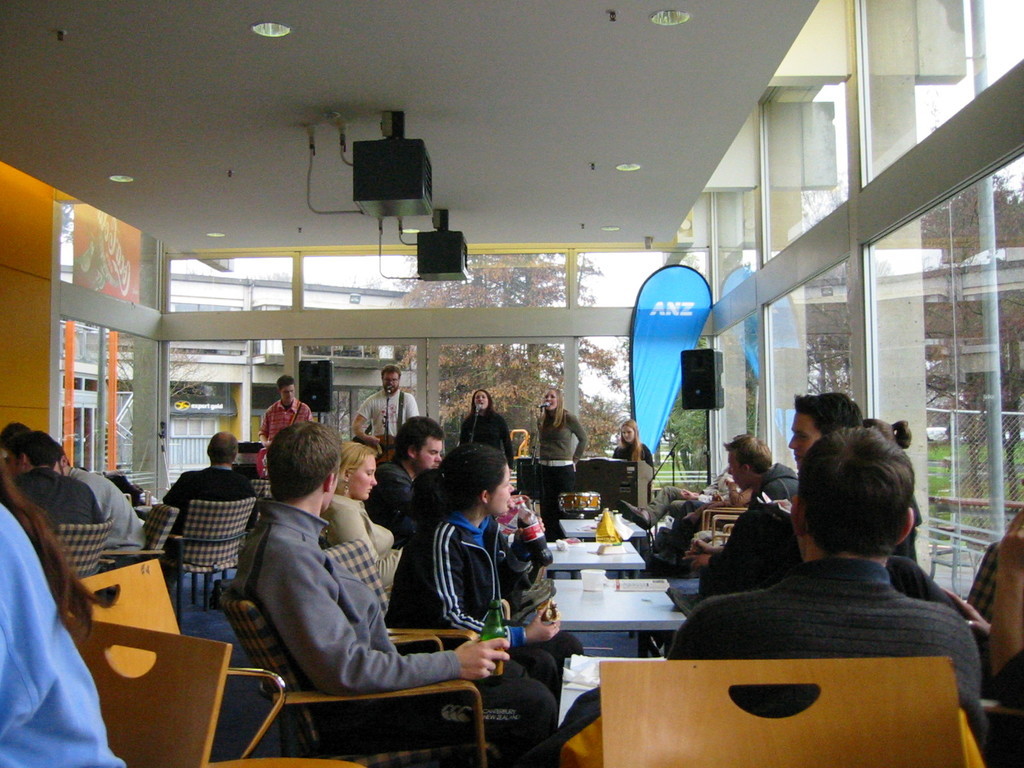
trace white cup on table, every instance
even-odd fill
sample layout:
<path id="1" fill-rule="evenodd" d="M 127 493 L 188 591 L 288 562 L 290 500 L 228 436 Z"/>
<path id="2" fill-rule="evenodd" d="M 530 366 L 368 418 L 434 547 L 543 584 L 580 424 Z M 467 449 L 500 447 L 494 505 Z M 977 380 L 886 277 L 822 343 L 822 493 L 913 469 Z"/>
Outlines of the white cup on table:
<path id="1" fill-rule="evenodd" d="M 583 591 L 593 592 L 603 590 L 606 580 L 605 571 L 598 569 L 582 569 L 580 572 L 582 581 Z"/>

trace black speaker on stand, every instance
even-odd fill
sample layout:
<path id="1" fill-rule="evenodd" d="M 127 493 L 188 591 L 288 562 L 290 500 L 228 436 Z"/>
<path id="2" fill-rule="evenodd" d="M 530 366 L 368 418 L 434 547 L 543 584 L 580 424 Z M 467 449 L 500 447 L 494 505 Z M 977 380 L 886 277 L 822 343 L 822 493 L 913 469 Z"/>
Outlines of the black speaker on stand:
<path id="1" fill-rule="evenodd" d="M 682 378 L 681 405 L 684 410 L 703 410 L 720 409 L 724 407 L 724 391 L 721 385 L 722 365 L 722 352 L 704 347 L 703 349 L 684 350 L 681 354 Z"/>
<path id="2" fill-rule="evenodd" d="M 304 360 L 299 362 L 299 400 L 308 405 L 312 412 L 317 413 L 332 412 L 333 365 L 330 360 Z"/>

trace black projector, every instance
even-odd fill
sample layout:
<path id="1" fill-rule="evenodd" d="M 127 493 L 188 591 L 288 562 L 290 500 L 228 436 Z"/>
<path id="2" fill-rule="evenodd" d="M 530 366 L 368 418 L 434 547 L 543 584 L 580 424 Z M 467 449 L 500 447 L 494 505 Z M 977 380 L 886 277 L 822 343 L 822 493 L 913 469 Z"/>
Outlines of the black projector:
<path id="1" fill-rule="evenodd" d="M 467 245 L 462 231 L 439 230 L 417 233 L 417 270 L 419 278 L 426 281 L 464 281 L 469 278 L 466 271 Z"/>
<path id="2" fill-rule="evenodd" d="M 379 219 L 388 216 L 403 217 L 432 214 L 432 185 L 431 164 L 423 139 L 387 138 L 374 141 L 358 141 L 353 143 L 353 199 L 363 213 Z"/>

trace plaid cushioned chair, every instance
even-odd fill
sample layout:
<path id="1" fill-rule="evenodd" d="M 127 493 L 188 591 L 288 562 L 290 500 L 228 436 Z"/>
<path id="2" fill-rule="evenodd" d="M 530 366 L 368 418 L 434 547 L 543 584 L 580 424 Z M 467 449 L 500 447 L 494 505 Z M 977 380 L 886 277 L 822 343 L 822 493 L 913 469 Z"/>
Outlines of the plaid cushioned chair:
<path id="1" fill-rule="evenodd" d="M 340 696 L 302 689 L 296 666 L 273 628 L 254 601 L 236 598 L 229 594 L 222 595 L 220 603 L 235 633 L 253 664 L 276 673 L 285 681 L 286 687 L 281 732 L 282 751 L 286 754 L 298 754 L 347 760 L 376 768 L 398 768 L 438 760 L 445 761 L 457 757 L 473 759 L 480 768 L 486 768 L 487 762 L 482 700 L 476 686 L 467 681 L 457 680 L 386 693 L 366 695 Z M 310 706 L 330 702 L 445 694 L 459 693 L 471 702 L 474 714 L 475 742 L 434 748 L 398 751 L 371 755 L 354 755 L 334 756 L 318 755 L 319 737 L 314 720 L 309 710 Z"/>
<path id="2" fill-rule="evenodd" d="M 66 553 L 78 576 L 83 577 L 91 575 L 98 570 L 100 557 L 114 521 L 108 520 L 102 523 L 88 524 L 58 524 L 56 534 L 64 545 Z"/>
<path id="3" fill-rule="evenodd" d="M 263 478 L 251 479 L 251 484 L 255 492 L 258 499 L 268 499 L 272 498 L 270 488 L 270 480 Z"/>
<path id="4" fill-rule="evenodd" d="M 143 525 L 144 543 L 142 549 L 129 549 L 105 550 L 102 554 L 104 560 L 108 562 L 107 567 L 121 567 L 137 560 L 146 559 L 162 556 L 170 532 L 179 514 L 179 508 L 162 504 L 156 504 L 152 508 Z"/>
<path id="5" fill-rule="evenodd" d="M 189 502 L 188 513 L 181 535 L 170 537 L 168 551 L 165 561 L 176 572 L 176 611 L 180 618 L 182 610 L 182 582 L 185 574 L 189 574 L 192 581 L 192 599 L 195 600 L 195 575 L 203 575 L 203 608 L 208 607 L 209 575 L 218 573 L 224 575 L 227 570 L 236 566 L 238 553 L 246 533 L 246 526 L 255 504 L 255 497 L 235 501 L 212 501 L 196 499 Z"/>

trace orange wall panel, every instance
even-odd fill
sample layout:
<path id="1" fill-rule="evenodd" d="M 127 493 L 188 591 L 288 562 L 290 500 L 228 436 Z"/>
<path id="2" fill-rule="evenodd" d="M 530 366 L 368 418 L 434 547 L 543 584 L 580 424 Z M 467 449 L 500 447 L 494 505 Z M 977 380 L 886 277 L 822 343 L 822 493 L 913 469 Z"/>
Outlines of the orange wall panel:
<path id="1" fill-rule="evenodd" d="M 49 358 L 51 308 L 53 217 L 53 189 L 0 162 L 0 327 L 6 330 L 0 334 L 0 426 L 14 420 L 22 421 L 35 428 L 49 429 L 49 391 L 50 381 Z"/>

